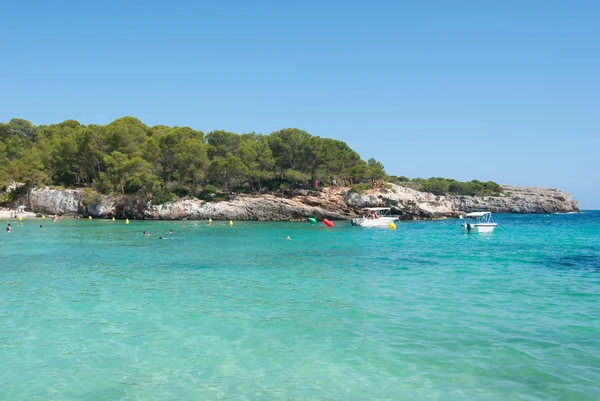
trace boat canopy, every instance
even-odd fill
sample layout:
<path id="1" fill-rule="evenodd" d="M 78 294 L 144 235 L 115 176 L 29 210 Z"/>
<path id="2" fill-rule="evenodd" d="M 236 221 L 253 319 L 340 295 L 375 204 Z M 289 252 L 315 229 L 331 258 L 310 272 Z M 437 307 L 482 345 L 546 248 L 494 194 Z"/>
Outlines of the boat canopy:
<path id="1" fill-rule="evenodd" d="M 363 208 L 363 210 L 376 211 L 389 210 L 392 208 L 386 207 L 376 207 L 374 208 Z"/>
<path id="2" fill-rule="evenodd" d="M 481 217 L 490 214 L 491 216 L 491 212 L 471 212 L 473 213 L 469 213 L 465 214 L 465 217 Z"/>

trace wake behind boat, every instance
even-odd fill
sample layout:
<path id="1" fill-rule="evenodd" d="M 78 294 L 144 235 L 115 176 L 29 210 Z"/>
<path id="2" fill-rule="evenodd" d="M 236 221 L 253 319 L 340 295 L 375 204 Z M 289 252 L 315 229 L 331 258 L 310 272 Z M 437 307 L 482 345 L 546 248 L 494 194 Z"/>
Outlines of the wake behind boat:
<path id="1" fill-rule="evenodd" d="M 391 216 L 391 208 L 379 207 L 377 208 L 364 208 L 361 213 L 362 217 L 358 218 L 355 218 L 351 220 L 353 226 L 370 227 L 389 227 L 390 223 L 392 223 L 399 220 L 398 216 Z"/>
<path id="2" fill-rule="evenodd" d="M 474 212 L 466 214 L 463 218 L 467 221 L 461 224 L 462 229 L 468 233 L 488 233 L 492 232 L 498 224 L 493 221 L 491 216 L 492 212 Z"/>

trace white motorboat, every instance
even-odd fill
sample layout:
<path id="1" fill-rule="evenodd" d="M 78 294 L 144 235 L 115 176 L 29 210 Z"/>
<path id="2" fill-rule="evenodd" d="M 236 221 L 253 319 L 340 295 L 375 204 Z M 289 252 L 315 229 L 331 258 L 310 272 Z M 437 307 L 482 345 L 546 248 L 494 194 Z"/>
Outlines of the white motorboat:
<path id="1" fill-rule="evenodd" d="M 492 232 L 498 224 L 492 220 L 491 212 L 473 212 L 465 214 L 462 218 L 466 221 L 460 224 L 464 232 L 471 233 L 488 233 Z"/>
<path id="2" fill-rule="evenodd" d="M 377 208 L 366 208 L 362 209 L 362 216 L 359 218 L 355 218 L 351 221 L 353 226 L 368 227 L 389 227 L 389 224 L 399 220 L 398 216 L 391 216 L 391 208 L 379 207 Z"/>

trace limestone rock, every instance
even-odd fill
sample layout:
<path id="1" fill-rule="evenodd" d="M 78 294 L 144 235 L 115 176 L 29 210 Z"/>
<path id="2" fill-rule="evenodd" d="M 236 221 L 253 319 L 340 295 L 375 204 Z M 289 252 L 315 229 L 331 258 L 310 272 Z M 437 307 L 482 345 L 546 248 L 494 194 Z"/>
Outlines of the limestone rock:
<path id="1" fill-rule="evenodd" d="M 82 192 L 78 190 L 64 189 L 65 190 L 42 188 L 31 189 L 27 200 L 30 210 L 37 213 L 48 214 L 52 214 L 72 216 L 77 215 L 80 211 L 79 207 L 81 202 Z"/>
<path id="2" fill-rule="evenodd" d="M 100 201 L 91 204 L 85 205 L 88 215 L 97 218 L 104 218 L 113 217 L 113 213 L 116 209 L 116 205 L 115 200 L 108 197 L 101 197 Z"/>
<path id="3" fill-rule="evenodd" d="M 356 216 L 363 207 L 390 207 L 393 214 L 400 215 L 401 219 L 432 219 L 456 217 L 461 213 L 476 211 L 490 211 L 494 213 L 559 213 L 578 212 L 578 203 L 567 193 L 561 190 L 526 187 L 504 186 L 505 195 L 495 197 L 463 196 L 439 196 L 392 184 L 386 189 L 373 189 L 360 194 L 347 187 L 330 187 L 317 190 L 298 190 L 284 194 L 238 195 L 227 201 L 207 202 L 193 198 L 181 199 L 160 205 L 145 204 L 133 196 L 101 196 L 92 204 L 82 205 L 82 190 L 33 189 L 28 196 L 29 208 L 38 213 L 65 215 L 74 215 L 86 213 L 94 217 L 109 218 L 114 215 L 117 219 L 123 217 L 167 220 L 180 219 L 207 219 L 272 221 L 289 220 L 303 220 L 309 217 L 320 219 L 348 219 Z"/>
<path id="4" fill-rule="evenodd" d="M 268 194 L 252 196 L 248 195 L 239 195 L 230 201 L 206 202 L 195 199 L 186 199 L 150 207 L 146 213 L 146 218 L 165 219 L 193 219 L 240 220 L 277 221 L 286 220 L 302 220 L 308 217 L 336 219 L 346 218 L 343 212 L 334 207 L 325 208 L 304 204 L 303 200 L 307 201 L 307 197 L 289 199 Z M 323 206 L 331 206 L 332 199 L 323 199 Z"/>
<path id="5" fill-rule="evenodd" d="M 490 211 L 494 213 L 562 213 L 579 212 L 578 203 L 567 193 L 558 189 L 550 189 L 527 187 L 504 186 L 504 195 L 495 197 L 489 196 L 438 196 L 391 184 L 391 190 L 385 189 L 373 189 L 362 195 L 351 191 L 346 194 L 346 202 L 356 208 L 369 207 L 391 207 L 393 212 L 404 218 L 431 218 L 454 217 L 461 213 L 477 211 Z"/>

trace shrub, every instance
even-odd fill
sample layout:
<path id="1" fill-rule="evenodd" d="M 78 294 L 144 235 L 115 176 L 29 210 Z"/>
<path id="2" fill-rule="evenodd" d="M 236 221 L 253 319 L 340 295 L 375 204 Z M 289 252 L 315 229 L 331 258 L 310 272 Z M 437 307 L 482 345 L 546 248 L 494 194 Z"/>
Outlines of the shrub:
<path id="1" fill-rule="evenodd" d="M 436 178 L 425 181 L 422 185 L 422 190 L 425 192 L 430 192 L 436 195 L 445 195 L 449 190 L 449 183 L 445 180 Z"/>
<path id="2" fill-rule="evenodd" d="M 98 204 L 100 203 L 102 196 L 100 193 L 95 190 L 91 188 L 85 188 L 82 195 L 82 200 L 83 204 L 87 205 Z"/>
<path id="3" fill-rule="evenodd" d="M 353 184 L 352 187 L 353 190 L 358 193 L 363 193 L 367 191 L 372 188 L 369 185 L 361 183 L 357 184 Z"/>
<path id="4" fill-rule="evenodd" d="M 152 205 L 159 205 L 172 201 L 174 197 L 174 194 L 169 192 L 163 188 L 163 189 L 158 190 L 153 196 L 151 202 L 152 200 Z"/>

